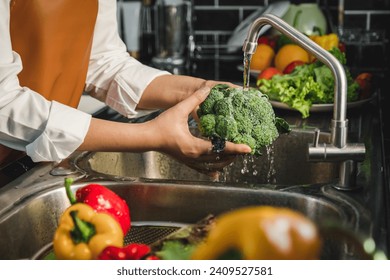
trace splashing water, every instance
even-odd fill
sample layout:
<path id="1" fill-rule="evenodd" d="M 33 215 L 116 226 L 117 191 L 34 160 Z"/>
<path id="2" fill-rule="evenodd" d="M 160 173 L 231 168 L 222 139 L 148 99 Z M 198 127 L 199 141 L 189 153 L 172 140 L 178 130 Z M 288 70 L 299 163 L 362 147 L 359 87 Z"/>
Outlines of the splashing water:
<path id="1" fill-rule="evenodd" d="M 267 175 L 267 183 L 276 183 L 276 176 L 275 178 L 276 173 L 275 164 L 274 159 L 275 161 L 274 152 L 274 146 L 272 145 L 266 147 L 266 153 L 269 164 Z"/>
<path id="2" fill-rule="evenodd" d="M 243 174 L 244 175 L 249 173 L 249 170 L 248 157 L 244 157 L 242 162 L 243 166 L 243 168 L 241 170 L 241 174 Z"/>

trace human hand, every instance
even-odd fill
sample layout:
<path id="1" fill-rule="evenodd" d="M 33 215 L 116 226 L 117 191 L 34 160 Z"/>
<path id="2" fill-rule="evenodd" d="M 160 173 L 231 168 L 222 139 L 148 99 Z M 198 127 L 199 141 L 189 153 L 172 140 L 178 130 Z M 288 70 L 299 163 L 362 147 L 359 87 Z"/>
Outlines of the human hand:
<path id="1" fill-rule="evenodd" d="M 235 144 L 231 142 L 226 142 L 224 150 L 219 153 L 213 152 L 211 141 L 194 136 L 190 131 L 188 124 L 188 115 L 206 98 L 210 91 L 210 87 L 202 87 L 186 99 L 162 113 L 156 118 L 149 122 L 150 129 L 155 132 L 156 137 L 155 141 L 156 145 L 156 150 L 167 154 L 173 157 L 187 165 L 193 168 L 206 173 L 220 170 L 225 166 L 231 163 L 237 155 L 251 153 L 250 147 L 244 144 Z"/>
<path id="2" fill-rule="evenodd" d="M 239 87 L 239 86 L 230 82 L 221 81 L 209 80 L 205 80 L 202 86 L 203 87 L 207 87 L 211 88 L 216 85 L 219 84 L 225 84 L 229 86 L 230 87 Z"/>

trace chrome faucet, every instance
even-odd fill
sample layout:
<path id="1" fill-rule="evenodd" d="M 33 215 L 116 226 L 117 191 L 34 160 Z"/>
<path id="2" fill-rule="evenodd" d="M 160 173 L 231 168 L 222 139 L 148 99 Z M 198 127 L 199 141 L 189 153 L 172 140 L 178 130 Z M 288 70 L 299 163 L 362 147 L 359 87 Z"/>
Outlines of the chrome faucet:
<path id="1" fill-rule="evenodd" d="M 336 188 L 342 190 L 352 190 L 356 188 L 357 162 L 364 160 L 366 151 L 364 143 L 347 143 L 348 125 L 348 121 L 346 117 L 347 105 L 347 80 L 343 66 L 334 56 L 297 30 L 275 15 L 267 14 L 256 19 L 251 25 L 246 38 L 244 42 L 243 49 L 244 54 L 253 54 L 257 46 L 257 41 L 261 28 L 266 25 L 270 25 L 280 32 L 288 37 L 330 68 L 335 79 L 334 92 L 333 117 L 331 121 L 331 143 L 318 144 L 319 134 L 319 130 L 316 131 L 315 136 L 314 143 L 308 145 L 308 161 L 340 161 L 340 167 L 338 183 L 334 184 Z"/>

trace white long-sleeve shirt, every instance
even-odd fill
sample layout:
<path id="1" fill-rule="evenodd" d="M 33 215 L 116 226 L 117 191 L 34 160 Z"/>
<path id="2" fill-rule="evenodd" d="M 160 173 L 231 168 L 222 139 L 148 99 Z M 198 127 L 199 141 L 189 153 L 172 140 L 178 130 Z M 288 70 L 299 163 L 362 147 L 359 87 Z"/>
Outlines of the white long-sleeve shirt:
<path id="1" fill-rule="evenodd" d="M 90 124 L 91 115 L 54 101 L 48 101 L 38 93 L 19 84 L 18 76 L 23 66 L 20 56 L 12 49 L 10 34 L 10 0 L 0 0 L 0 144 L 25 152 L 35 161 L 58 161 L 67 157 L 79 147 L 84 139 Z M 119 36 L 117 23 L 116 0 L 99 0 L 99 7 L 89 65 L 85 86 L 85 91 L 125 116 L 134 117 L 150 113 L 150 111 L 137 111 L 136 107 L 146 87 L 155 77 L 169 73 L 146 66 L 129 56 L 125 45 Z"/>

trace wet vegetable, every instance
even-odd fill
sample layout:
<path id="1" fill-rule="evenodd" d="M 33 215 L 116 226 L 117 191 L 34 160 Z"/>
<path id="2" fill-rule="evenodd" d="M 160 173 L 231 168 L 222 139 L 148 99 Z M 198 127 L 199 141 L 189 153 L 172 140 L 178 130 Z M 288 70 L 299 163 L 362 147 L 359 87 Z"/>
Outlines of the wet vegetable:
<path id="1" fill-rule="evenodd" d="M 72 204 L 78 202 L 84 203 L 89 205 L 96 211 L 100 213 L 106 213 L 110 215 L 116 219 L 121 226 L 124 235 L 126 235 L 131 226 L 130 211 L 126 201 L 119 196 L 114 192 L 106 187 L 98 184 L 89 184 L 85 186 L 78 189 L 75 195 L 71 191 L 70 187 L 74 180 L 70 178 L 65 178 L 65 185 L 67 193 L 69 199 Z"/>
<path id="2" fill-rule="evenodd" d="M 280 133 L 286 133 L 290 131 L 289 126 L 283 119 L 276 117 L 273 109 L 266 95 L 262 94 L 259 90 L 252 88 L 245 90 L 241 88 L 230 88 L 226 85 L 221 84 L 213 87 L 209 95 L 204 102 L 201 103 L 198 112 L 199 120 L 199 130 L 203 136 L 208 137 L 214 141 L 218 139 L 229 141 L 236 143 L 246 144 L 251 147 L 252 151 L 251 153 L 257 155 L 261 155 L 261 149 L 269 145 L 276 140 Z"/>
<path id="3" fill-rule="evenodd" d="M 111 215 L 104 213 L 98 213 L 91 207 L 83 203 L 76 203 L 66 209 L 61 217 L 53 239 L 53 246 L 55 255 L 57 259 L 80 260 L 85 260 L 96 259 L 105 248 L 110 245 L 119 246 L 123 246 L 123 233 L 119 224 Z"/>

